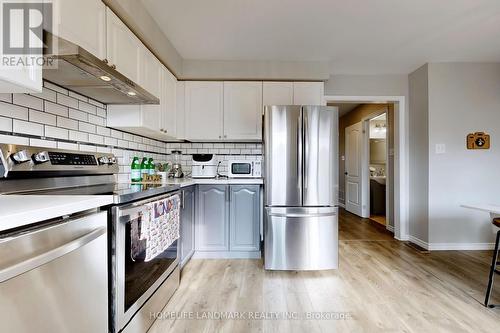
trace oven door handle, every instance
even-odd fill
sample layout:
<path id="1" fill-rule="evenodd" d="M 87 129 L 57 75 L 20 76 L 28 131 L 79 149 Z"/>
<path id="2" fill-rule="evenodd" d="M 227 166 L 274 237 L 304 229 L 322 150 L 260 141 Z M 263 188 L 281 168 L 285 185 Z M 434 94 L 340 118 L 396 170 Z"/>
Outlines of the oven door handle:
<path id="1" fill-rule="evenodd" d="M 158 201 L 163 200 L 175 195 L 180 195 L 180 191 L 170 192 L 168 195 L 161 196 L 156 198 L 152 200 L 150 199 L 142 201 L 123 207 L 118 208 L 116 215 L 120 220 L 124 217 L 128 217 L 127 222 L 137 218 L 141 215 L 138 214 L 145 211 L 148 209 L 144 206 L 149 203 L 153 203 Z"/>
<path id="2" fill-rule="evenodd" d="M 10 279 L 46 264 L 82 247 L 106 233 L 108 227 L 100 227 L 86 234 L 67 243 L 57 247 L 42 254 L 35 256 L 6 268 L 0 270 L 0 283 Z"/>

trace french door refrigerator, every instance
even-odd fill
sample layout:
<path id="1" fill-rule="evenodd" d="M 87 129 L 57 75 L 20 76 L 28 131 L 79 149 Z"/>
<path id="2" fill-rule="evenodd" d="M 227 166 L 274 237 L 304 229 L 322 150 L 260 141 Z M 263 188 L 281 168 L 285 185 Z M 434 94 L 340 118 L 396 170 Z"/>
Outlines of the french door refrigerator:
<path id="1" fill-rule="evenodd" d="M 265 190 L 264 265 L 267 270 L 321 270 L 338 268 L 338 209 L 337 205 L 338 181 L 338 111 L 337 107 L 312 106 L 266 106 L 264 117 Z"/>

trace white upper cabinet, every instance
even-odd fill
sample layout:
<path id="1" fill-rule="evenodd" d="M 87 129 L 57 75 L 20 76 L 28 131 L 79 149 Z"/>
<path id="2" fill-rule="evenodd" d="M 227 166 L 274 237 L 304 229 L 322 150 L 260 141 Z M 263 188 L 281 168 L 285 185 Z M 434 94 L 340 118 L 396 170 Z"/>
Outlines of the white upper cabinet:
<path id="1" fill-rule="evenodd" d="M 261 140 L 262 136 L 262 82 L 224 82 L 224 121 L 223 140 Z"/>
<path id="2" fill-rule="evenodd" d="M 106 8 L 107 38 L 107 59 L 110 66 L 115 66 L 118 71 L 134 82 L 138 83 L 140 78 L 140 62 L 141 56 L 144 51 L 144 47 L 142 43 L 114 13 L 108 8 Z"/>
<path id="3" fill-rule="evenodd" d="M 169 71 L 164 67 L 162 67 L 162 72 L 164 73 L 162 83 L 162 87 L 163 99 L 161 100 L 162 110 L 162 129 L 168 136 L 173 138 L 177 138 L 177 105 L 176 107 L 177 99 L 177 80 L 175 76 Z"/>
<path id="4" fill-rule="evenodd" d="M 293 82 L 293 105 L 325 105 L 324 94 L 324 82 Z"/>
<path id="5" fill-rule="evenodd" d="M 176 131 L 176 138 L 182 140 L 186 139 L 185 132 L 185 81 L 177 81 L 176 86 L 176 93 L 177 97 L 176 100 L 176 122 L 177 126 Z"/>
<path id="6" fill-rule="evenodd" d="M 139 60 L 139 65 L 141 66 L 139 72 L 139 78 L 138 83 L 145 89 L 150 93 L 159 98 L 160 96 L 160 88 L 162 77 L 162 70 L 163 66 L 161 63 L 145 46 L 142 45 L 141 56 Z"/>
<path id="7" fill-rule="evenodd" d="M 223 133 L 223 82 L 207 81 L 187 81 L 185 84 L 185 129 L 186 139 L 196 141 L 221 140 Z"/>
<path id="8" fill-rule="evenodd" d="M 32 66 L 16 66 L 16 68 L 10 69 L 0 69 L 0 93 L 34 93 L 42 91 L 42 67 L 37 65 Z"/>
<path id="9" fill-rule="evenodd" d="M 58 36 L 68 40 L 80 46 L 100 59 L 106 58 L 106 8 L 101 0 L 52 0 L 53 6 L 53 20 L 56 27 L 56 31 Z"/>
<path id="10" fill-rule="evenodd" d="M 270 105 L 293 105 L 293 93 L 294 89 L 293 82 L 263 82 L 263 106 Z"/>

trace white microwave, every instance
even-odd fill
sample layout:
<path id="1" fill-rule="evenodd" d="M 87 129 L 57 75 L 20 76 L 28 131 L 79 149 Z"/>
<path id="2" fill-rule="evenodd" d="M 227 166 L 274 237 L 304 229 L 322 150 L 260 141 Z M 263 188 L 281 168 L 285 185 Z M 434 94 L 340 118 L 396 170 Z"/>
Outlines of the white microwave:
<path id="1" fill-rule="evenodd" d="M 240 160 L 228 160 L 228 178 L 262 178 L 262 161 Z"/>

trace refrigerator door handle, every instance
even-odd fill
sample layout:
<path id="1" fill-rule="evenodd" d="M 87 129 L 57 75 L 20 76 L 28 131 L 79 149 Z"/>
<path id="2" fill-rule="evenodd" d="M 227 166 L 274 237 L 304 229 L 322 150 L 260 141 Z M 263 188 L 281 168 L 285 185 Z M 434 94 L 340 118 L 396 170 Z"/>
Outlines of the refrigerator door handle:
<path id="1" fill-rule="evenodd" d="M 299 194 L 300 200 L 300 202 L 303 202 L 303 188 L 302 190 L 303 183 L 302 179 L 303 175 L 303 137 L 302 114 L 302 110 L 299 115 L 298 121 L 297 138 L 297 144 L 298 154 L 296 164 L 297 162 L 297 186 Z"/>
<path id="2" fill-rule="evenodd" d="M 303 111 L 302 113 L 303 115 L 303 123 L 302 127 L 303 135 L 302 133 L 303 140 L 302 138 L 303 152 L 303 157 L 301 158 L 303 162 L 303 190 L 305 193 L 305 189 L 309 186 L 307 186 L 308 182 L 308 152 L 309 154 L 308 147 L 309 144 L 308 139 L 308 135 L 307 130 L 309 125 L 308 122 L 308 113 Z M 304 197 L 303 199 L 303 205 L 304 203 Z"/>
<path id="3" fill-rule="evenodd" d="M 334 216 L 338 215 L 334 212 L 330 212 L 326 213 L 271 213 L 267 214 L 270 216 L 281 217 L 289 217 L 293 218 L 306 217 L 319 217 Z"/>

